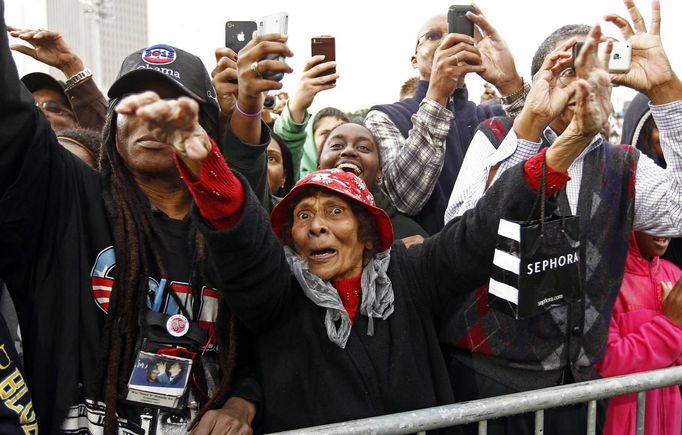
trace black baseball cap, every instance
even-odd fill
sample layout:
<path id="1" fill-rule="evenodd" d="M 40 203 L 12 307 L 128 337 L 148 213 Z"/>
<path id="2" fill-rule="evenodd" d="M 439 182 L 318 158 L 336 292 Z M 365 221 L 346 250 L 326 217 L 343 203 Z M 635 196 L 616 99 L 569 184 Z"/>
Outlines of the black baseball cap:
<path id="1" fill-rule="evenodd" d="M 128 93 L 141 91 L 140 83 L 149 80 L 164 80 L 177 88 L 181 93 L 194 99 L 201 103 L 217 116 L 219 109 L 215 91 L 209 75 L 200 58 L 179 48 L 164 44 L 157 44 L 137 51 L 127 56 L 123 62 L 117 78 L 108 91 L 109 98 L 118 98 Z"/>
<path id="2" fill-rule="evenodd" d="M 64 82 L 60 81 L 45 73 L 39 72 L 35 72 L 24 75 L 21 80 L 29 91 L 32 93 L 41 89 L 50 89 L 65 95 L 65 88 L 66 86 Z"/>

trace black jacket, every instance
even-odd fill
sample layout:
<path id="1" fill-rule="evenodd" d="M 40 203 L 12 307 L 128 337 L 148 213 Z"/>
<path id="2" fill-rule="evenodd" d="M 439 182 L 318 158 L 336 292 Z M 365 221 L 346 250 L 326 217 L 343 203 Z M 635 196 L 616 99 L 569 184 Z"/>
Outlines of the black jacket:
<path id="1" fill-rule="evenodd" d="M 436 326 L 442 310 L 450 300 L 473 290 L 489 277 L 499 217 L 522 219 L 526 217 L 537 195 L 526 185 L 520 166 L 505 173 L 473 210 L 446 226 L 440 233 L 409 249 L 399 242 L 393 245 L 388 273 L 395 293 L 395 312 L 385 321 L 374 319 L 374 336 L 367 336 L 368 318 L 359 314 L 356 318 L 346 348 L 340 349 L 328 339 L 324 325 L 325 311 L 308 300 L 290 271 L 281 245 L 272 232 L 267 214 L 249 188 L 240 220 L 231 228 L 215 232 L 197 216 L 198 226 L 205 235 L 221 289 L 229 294 L 228 300 L 237 316 L 257 335 L 258 363 L 264 391 L 264 428 L 265 432 L 306 427 L 451 403 L 453 396 L 437 336 Z"/>

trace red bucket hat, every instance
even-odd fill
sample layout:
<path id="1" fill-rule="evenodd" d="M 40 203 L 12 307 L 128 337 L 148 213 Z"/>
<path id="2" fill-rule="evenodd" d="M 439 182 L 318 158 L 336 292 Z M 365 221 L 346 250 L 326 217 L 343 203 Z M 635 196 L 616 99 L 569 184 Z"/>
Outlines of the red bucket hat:
<path id="1" fill-rule="evenodd" d="M 387 251 L 393 243 L 393 230 L 391 220 L 385 211 L 376 206 L 373 196 L 362 179 L 351 173 L 338 169 L 328 169 L 313 172 L 300 180 L 294 187 L 272 211 L 271 216 L 272 229 L 281 240 L 282 228 L 289 205 L 300 198 L 300 191 L 309 186 L 318 186 L 352 200 L 366 209 L 374 216 L 381 244 L 379 252 Z"/>

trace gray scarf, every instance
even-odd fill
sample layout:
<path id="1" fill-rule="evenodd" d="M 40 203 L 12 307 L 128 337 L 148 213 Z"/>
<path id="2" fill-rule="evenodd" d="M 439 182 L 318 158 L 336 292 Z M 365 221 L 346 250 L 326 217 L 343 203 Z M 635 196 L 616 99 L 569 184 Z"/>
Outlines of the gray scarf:
<path id="1" fill-rule="evenodd" d="M 329 339 L 339 347 L 344 349 L 351 331 L 352 323 L 336 289 L 329 283 L 310 272 L 306 261 L 289 247 L 284 246 L 285 255 L 292 272 L 297 279 L 307 297 L 316 305 L 326 309 L 325 325 Z M 390 262 L 390 249 L 384 252 L 376 254 L 363 270 L 361 280 L 362 297 L 359 313 L 368 317 L 368 335 L 373 335 L 374 331 L 373 318 L 387 319 L 394 312 L 394 295 L 391 282 L 386 273 Z M 340 325 L 335 326 L 340 319 Z"/>

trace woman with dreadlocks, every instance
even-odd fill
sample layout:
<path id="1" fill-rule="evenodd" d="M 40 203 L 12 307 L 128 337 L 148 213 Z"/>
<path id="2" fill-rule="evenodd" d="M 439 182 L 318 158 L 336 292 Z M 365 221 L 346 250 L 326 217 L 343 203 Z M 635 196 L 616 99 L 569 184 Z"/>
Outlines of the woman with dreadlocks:
<path id="1" fill-rule="evenodd" d="M 206 250 L 201 235 L 192 229 L 188 216 L 192 201 L 188 190 L 180 181 L 171 145 L 197 134 L 209 142 L 215 137 L 218 112 L 210 79 L 199 58 L 172 46 L 158 45 L 135 52 L 124 61 L 119 77 L 109 91 L 110 103 L 103 141 L 99 175 L 58 144 L 49 124 L 19 80 L 9 48 L 4 17 L 4 2 L 0 0 L 0 130 L 0 277 L 5 280 L 17 306 L 24 340 L 26 375 L 33 394 L 33 409 L 25 408 L 27 420 L 35 411 L 41 432 L 106 433 L 124 432 L 142 434 L 186 432 L 194 420 L 197 433 L 248 433 L 255 409 L 258 388 L 236 371 L 237 341 L 236 322 L 207 270 Z M 150 361 L 163 361 L 167 367 L 176 362 L 191 369 L 190 375 L 171 388 L 154 392 L 135 382 L 135 370 L 145 373 Z M 17 392 L 27 387 L 16 383 Z M 171 109 L 159 112 L 159 105 Z"/>

